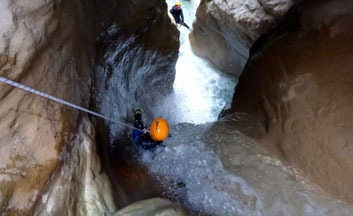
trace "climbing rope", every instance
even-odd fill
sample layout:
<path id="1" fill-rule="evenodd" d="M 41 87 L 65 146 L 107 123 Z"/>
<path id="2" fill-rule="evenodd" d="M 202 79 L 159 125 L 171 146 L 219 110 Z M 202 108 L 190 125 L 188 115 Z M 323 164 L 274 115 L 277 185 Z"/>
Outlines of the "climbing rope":
<path id="1" fill-rule="evenodd" d="M 21 84 L 5 78 L 1 76 L 0 77 L 0 82 L 2 82 L 12 86 L 23 90 L 48 99 L 73 108 L 79 110 L 93 115 L 99 117 L 113 122 L 124 126 L 130 128 L 138 130 L 142 132 L 144 131 L 142 130 L 132 126 L 116 120 L 105 116 L 96 112 L 94 112 L 92 111 L 76 105 L 63 100 L 50 95 L 34 89 Z"/>

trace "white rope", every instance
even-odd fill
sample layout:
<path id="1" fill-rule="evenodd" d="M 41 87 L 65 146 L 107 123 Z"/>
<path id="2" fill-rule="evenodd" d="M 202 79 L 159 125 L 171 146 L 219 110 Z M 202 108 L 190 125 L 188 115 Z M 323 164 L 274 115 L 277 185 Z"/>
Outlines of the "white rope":
<path id="1" fill-rule="evenodd" d="M 23 90 L 43 97 L 48 99 L 68 106 L 73 108 L 93 115 L 99 117 L 116 123 L 127 127 L 130 128 L 138 130 L 142 132 L 144 130 L 141 130 L 130 125 L 124 123 L 105 116 L 96 112 L 86 109 L 76 105 L 63 100 L 50 95 L 34 89 L 21 84 L 5 78 L 1 76 L 0 77 L 0 82 L 2 82 L 12 86 Z"/>

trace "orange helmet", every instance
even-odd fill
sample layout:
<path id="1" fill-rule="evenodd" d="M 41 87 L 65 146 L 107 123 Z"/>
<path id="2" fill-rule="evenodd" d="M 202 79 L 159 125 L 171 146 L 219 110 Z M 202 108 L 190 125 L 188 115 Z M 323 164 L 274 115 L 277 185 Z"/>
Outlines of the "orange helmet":
<path id="1" fill-rule="evenodd" d="M 151 138 L 155 141 L 161 141 L 165 140 L 168 136 L 169 132 L 169 126 L 166 120 L 162 118 L 158 117 L 159 118 L 154 119 L 151 125 L 150 130 L 150 134 Z"/>

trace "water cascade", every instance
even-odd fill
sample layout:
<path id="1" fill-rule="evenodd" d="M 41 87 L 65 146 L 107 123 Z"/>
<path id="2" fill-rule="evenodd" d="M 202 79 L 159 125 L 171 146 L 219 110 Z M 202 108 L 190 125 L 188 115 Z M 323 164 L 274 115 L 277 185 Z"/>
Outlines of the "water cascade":
<path id="1" fill-rule="evenodd" d="M 195 55 L 192 51 L 189 39 L 189 33 L 192 32 L 183 26 L 179 26 L 180 36 L 180 42 L 179 57 L 176 66 L 176 75 L 173 87 L 174 90 L 162 103 L 155 107 L 155 115 L 167 116 L 173 124 L 185 122 L 197 124 L 216 121 L 220 112 L 227 104 L 231 102 L 236 81 L 236 77 L 228 75 L 220 71 L 210 62 Z M 199 1 L 183 1 L 183 11 L 186 23 L 190 26 L 194 20 Z M 171 9 L 175 1 L 168 0 L 168 9 Z"/>

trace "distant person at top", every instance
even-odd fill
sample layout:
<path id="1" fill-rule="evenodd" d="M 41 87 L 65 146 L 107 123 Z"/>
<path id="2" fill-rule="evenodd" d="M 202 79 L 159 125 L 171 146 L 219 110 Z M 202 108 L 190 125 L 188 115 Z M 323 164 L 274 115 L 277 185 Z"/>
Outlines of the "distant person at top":
<path id="1" fill-rule="evenodd" d="M 184 26 L 189 29 L 189 27 L 184 21 L 184 17 L 183 12 L 181 8 L 181 3 L 178 1 L 176 1 L 175 5 L 174 5 L 170 11 L 170 12 L 173 16 L 176 23 Z"/>

